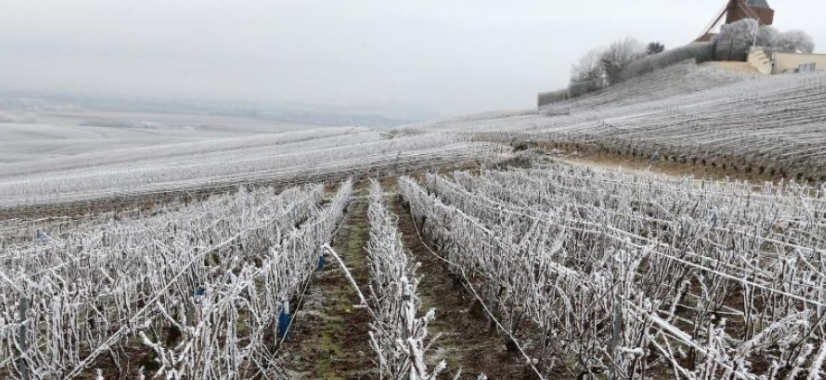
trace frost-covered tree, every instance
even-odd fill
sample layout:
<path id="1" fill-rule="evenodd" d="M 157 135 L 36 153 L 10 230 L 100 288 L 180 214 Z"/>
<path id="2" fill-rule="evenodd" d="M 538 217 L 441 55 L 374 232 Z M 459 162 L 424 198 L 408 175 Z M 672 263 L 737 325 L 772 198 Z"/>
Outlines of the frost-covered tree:
<path id="1" fill-rule="evenodd" d="M 811 53 L 814 51 L 815 45 L 811 36 L 806 32 L 798 30 L 792 30 L 790 31 L 782 32 L 777 35 L 772 42 L 771 46 L 775 51 L 790 52 Z"/>
<path id="2" fill-rule="evenodd" d="M 645 55 L 645 47 L 638 41 L 630 37 L 626 37 L 625 39 L 619 40 L 611 44 L 602 56 L 602 63 L 608 85 L 616 84 L 621 81 L 621 73 L 626 66 L 635 60 Z"/>
<path id="3" fill-rule="evenodd" d="M 775 28 L 770 26 L 764 26 L 759 29 L 756 42 L 756 46 L 765 47 L 769 47 L 774 45 L 777 38 L 780 32 Z"/>
<path id="4" fill-rule="evenodd" d="M 744 19 L 733 23 L 721 26 L 721 31 L 717 38 L 719 42 L 749 45 L 753 44 L 760 30 L 760 28 L 757 20 L 751 19 Z"/>
<path id="5" fill-rule="evenodd" d="M 605 49 L 599 48 L 590 51 L 584 56 L 580 60 L 572 69 L 572 75 L 569 87 L 569 96 L 575 97 L 604 88 L 606 84 L 604 68 L 602 62 L 603 56 L 605 53 Z"/>
<path id="6" fill-rule="evenodd" d="M 808 53 L 813 52 L 815 45 L 812 38 L 808 33 L 798 30 L 793 30 L 781 32 L 775 28 L 768 26 L 759 26 L 757 21 L 752 19 L 745 19 L 722 27 L 721 32 L 718 37 L 718 42 L 726 44 L 732 44 L 736 46 L 757 46 L 770 51 L 795 53 L 793 52 Z"/>
<path id="7" fill-rule="evenodd" d="M 599 48 L 589 51 L 573 68 L 571 82 L 569 86 L 569 96 L 576 97 L 591 92 L 600 90 L 605 87 L 622 81 L 621 72 L 632 62 L 646 55 L 646 47 L 630 36 L 612 43 L 608 48 Z"/>

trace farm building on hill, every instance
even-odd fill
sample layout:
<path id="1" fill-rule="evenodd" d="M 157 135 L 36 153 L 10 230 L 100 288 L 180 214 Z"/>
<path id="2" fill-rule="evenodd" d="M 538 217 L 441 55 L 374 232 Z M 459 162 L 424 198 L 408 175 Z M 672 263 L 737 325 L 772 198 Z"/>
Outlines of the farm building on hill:
<path id="1" fill-rule="evenodd" d="M 826 54 L 785 53 L 783 52 L 772 52 L 758 47 L 751 50 L 748 56 L 748 64 L 753 67 L 759 72 L 766 75 L 774 74 L 795 73 L 805 72 L 826 71 Z"/>

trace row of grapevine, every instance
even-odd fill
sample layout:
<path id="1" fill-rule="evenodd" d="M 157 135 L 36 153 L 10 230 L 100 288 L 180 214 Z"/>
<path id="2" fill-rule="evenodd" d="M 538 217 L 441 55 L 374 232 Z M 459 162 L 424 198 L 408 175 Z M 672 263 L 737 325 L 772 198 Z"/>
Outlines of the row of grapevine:
<path id="1" fill-rule="evenodd" d="M 678 378 L 792 378 L 801 372 L 818 376 L 826 347 L 822 347 L 826 309 L 826 269 L 823 262 L 826 207 L 820 194 L 808 194 L 797 188 L 767 188 L 757 195 L 741 185 L 725 183 L 698 185 L 688 181 L 670 181 L 650 176 L 636 176 L 560 166 L 542 170 L 487 172 L 477 178 L 466 173 L 455 173 L 453 182 L 438 176 L 428 176 L 426 191 L 410 179 L 402 179 L 402 191 L 413 207 L 414 214 L 425 222 L 425 231 L 450 261 L 458 264 L 486 288 L 492 304 L 513 331 L 525 327 L 519 322 L 528 319 L 538 332 L 525 337 L 535 340 L 542 366 L 561 366 L 575 376 L 609 375 L 615 378 L 637 378 L 656 371 L 671 371 Z"/>
<path id="2" fill-rule="evenodd" d="M 138 195 L 156 195 L 187 191 L 229 187 L 249 183 L 286 184 L 333 181 L 357 175 L 369 175 L 376 171 L 404 171 L 489 156 L 499 152 L 497 144 L 468 142 L 459 136 L 436 134 L 425 136 L 386 138 L 377 132 L 358 130 L 342 134 L 312 132 L 302 138 L 281 139 L 266 137 L 228 141 L 226 146 L 207 141 L 181 147 L 174 145 L 106 153 L 109 157 L 75 157 L 67 163 L 46 160 L 0 165 L 0 207 L 43 206 L 60 203 L 119 198 Z M 131 160 L 122 159 L 119 155 L 135 158 Z"/>
<path id="3" fill-rule="evenodd" d="M 826 135 L 824 125 L 826 114 L 823 104 L 826 99 L 826 74 L 820 73 L 749 78 L 740 74 L 705 65 L 684 64 L 675 66 L 636 78 L 594 94 L 551 105 L 532 114 L 501 114 L 495 117 L 489 115 L 410 126 L 409 131 L 452 131 L 477 141 L 519 142 L 526 141 L 543 143 L 566 150 L 616 155 L 711 167 L 744 174 L 780 176 L 801 181 L 826 182 Z"/>
<path id="4" fill-rule="evenodd" d="M 413 262 L 408 251 L 403 245 L 400 234 L 397 229 L 396 217 L 384 206 L 382 186 L 373 179 L 370 186 L 368 215 L 370 223 L 370 238 L 367 249 L 369 253 L 371 277 L 370 298 L 373 306 L 374 320 L 371 324 L 370 341 L 371 346 L 378 356 L 379 372 L 382 378 L 402 380 L 418 380 L 435 379 L 446 367 L 444 360 L 431 371 L 425 366 L 425 347 L 429 345 L 427 326 L 435 317 L 435 310 L 430 310 L 424 316 L 418 317 L 422 302 L 417 293 L 419 279 L 416 275 L 417 263 Z"/>
<path id="5" fill-rule="evenodd" d="M 39 243 L 45 244 L 54 239 L 73 230 L 81 230 L 89 228 L 92 224 L 109 223 L 113 220 L 136 219 L 146 218 L 159 213 L 173 211 L 185 205 L 177 200 L 166 202 L 159 202 L 139 207 L 78 215 L 47 216 L 34 218 L 28 217 L 22 217 L 0 220 L 0 235 L 2 239 L 0 243 L 0 249 L 15 245 L 24 244 L 33 236 L 39 236 Z"/>
<path id="6" fill-rule="evenodd" d="M 97 368 L 108 377 L 133 375 L 137 372 L 169 378 L 246 378 L 252 374 L 277 371 L 273 357 L 278 314 L 314 269 L 321 246 L 329 240 L 350 197 L 351 182 L 344 183 L 331 204 L 319 211 L 323 193 L 322 185 L 288 189 L 276 197 L 270 189 L 213 197 L 206 201 L 147 218 L 89 225 L 89 229 L 76 229 L 48 242 L 17 246 L 4 252 L 0 276 L 5 282 L 2 292 L 3 312 L 0 316 L 0 358 L 4 358 L 0 371 L 9 378 L 73 378 Z"/>

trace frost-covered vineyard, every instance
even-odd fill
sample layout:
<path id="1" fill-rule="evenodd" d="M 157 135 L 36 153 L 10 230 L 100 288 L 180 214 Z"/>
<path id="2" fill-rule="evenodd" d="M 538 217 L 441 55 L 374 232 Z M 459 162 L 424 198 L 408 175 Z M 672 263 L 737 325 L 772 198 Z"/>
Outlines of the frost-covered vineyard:
<path id="1" fill-rule="evenodd" d="M 280 379 L 353 378 L 412 380 L 508 378 L 563 379 L 817 380 L 826 377 L 826 170 L 826 76 L 819 74 L 758 78 L 702 65 L 680 64 L 584 97 L 532 111 L 487 114 L 410 126 L 384 132 L 355 127 L 318 129 L 112 150 L 0 163 L 0 379 Z M 547 158 L 540 152 L 556 148 L 555 154 L 577 150 L 694 165 L 715 166 L 727 172 L 787 177 L 782 181 L 757 183 L 605 170 Z"/>
<path id="2" fill-rule="evenodd" d="M 458 372 L 475 379 L 474 368 L 455 368 L 427 353 L 440 336 L 427 327 L 443 312 L 424 308 L 418 291 L 423 274 L 404 241 L 388 203 L 399 202 L 409 208 L 418 234 L 487 311 L 493 325 L 507 337 L 490 336 L 514 350 L 515 361 L 536 378 L 815 379 L 822 375 L 826 351 L 826 199 L 808 186 L 767 184 L 758 191 L 746 183 L 695 181 L 554 164 L 540 168 L 425 175 L 421 180 L 400 176 L 396 186 L 372 181 L 359 198 L 368 204 L 369 243 L 365 245 L 370 271 L 369 292 L 350 301 L 369 314 L 370 332 L 363 337 L 373 358 L 367 372 L 393 379 L 453 378 Z M 326 255 L 327 266 L 341 259 L 330 246 L 354 199 L 351 180 L 325 192 L 321 185 L 306 185 L 277 192 L 267 188 L 216 196 L 188 205 L 176 204 L 156 213 L 119 221 L 88 220 L 56 236 L 6 245 L 0 258 L 3 308 L 0 355 L 3 376 L 20 379 L 116 377 L 231 379 L 293 377 L 280 351 L 285 327 L 282 318 L 318 271 L 320 255 Z"/>
<path id="3" fill-rule="evenodd" d="M 375 307 L 371 312 L 374 319 L 371 324 L 370 344 L 378 356 L 378 371 L 380 375 L 393 379 L 407 378 L 409 373 L 411 379 L 423 379 L 434 378 L 445 369 L 446 365 L 444 361 L 437 363 L 434 369 L 428 370 L 425 360 L 425 348 L 429 346 L 427 324 L 435 318 L 433 309 L 421 314 L 421 301 L 417 293 L 419 280 L 416 274 L 417 264 L 412 261 L 404 246 L 396 225 L 396 216 L 386 209 L 383 198 L 383 188 L 374 180 L 370 187 L 370 208 L 368 212 L 371 230 L 368 248 L 371 265 L 371 273 L 373 278 L 371 300 Z"/>
<path id="4" fill-rule="evenodd" d="M 547 106 L 536 113 L 513 113 L 495 114 L 410 126 L 410 130 L 441 130 L 462 131 L 475 139 L 509 142 L 522 140 L 549 143 L 561 148 L 591 150 L 623 156 L 653 158 L 686 164 L 717 167 L 735 172 L 785 177 L 799 181 L 826 182 L 826 73 L 758 77 L 687 62 L 610 87 L 604 91 Z"/>
<path id="5" fill-rule="evenodd" d="M 609 375 L 613 378 L 640 378 L 647 376 L 708 379 L 796 378 L 795 374 L 806 373 L 817 379 L 826 353 L 824 332 L 826 311 L 826 204 L 819 193 L 811 197 L 803 188 L 767 186 L 758 193 L 741 184 L 665 180 L 648 175 L 629 175 L 562 166 L 549 169 L 485 173 L 479 176 L 457 171 L 451 178 L 429 175 L 423 185 L 403 177 L 400 190 L 435 246 L 488 297 L 488 307 L 495 307 L 506 327 L 531 347 L 541 369 L 564 368 L 572 377 Z"/>
<path id="6" fill-rule="evenodd" d="M 530 141 L 570 151 L 577 150 L 719 168 L 736 173 L 783 177 L 801 182 L 824 182 L 826 175 L 826 73 L 760 77 L 687 62 L 643 76 L 593 94 L 547 106 L 541 110 L 486 114 L 407 126 L 386 135 L 366 128 L 325 128 L 248 137 L 215 139 L 195 142 L 80 154 L 73 156 L 0 164 L 0 208 L 14 207 L 219 187 L 247 183 L 305 183 L 385 170 L 418 169 L 501 153 L 501 145 Z"/>
<path id="7" fill-rule="evenodd" d="M 287 183 L 319 181 L 382 170 L 409 170 L 491 155 L 500 152 L 498 144 L 468 142 L 459 136 L 448 134 L 438 134 L 390 139 L 377 132 L 362 128 L 331 128 L 281 134 L 218 140 L 79 155 L 69 158 L 51 159 L 0 165 L 0 207 L 49 204 L 54 203 L 218 187 L 250 183 Z"/>
<path id="8" fill-rule="evenodd" d="M 159 375 L 170 378 L 249 378 L 262 371 L 278 371 L 268 365 L 273 354 L 278 313 L 314 270 L 321 245 L 329 241 L 349 200 L 352 184 L 346 181 L 328 204 L 321 206 L 323 188 L 319 185 L 288 189 L 277 195 L 270 189 L 215 197 L 202 203 L 153 217 L 95 226 L 71 232 L 47 243 L 6 247 L 2 259 L 3 294 L 2 373 L 11 378 L 70 378 L 87 376 L 103 367 L 107 378 L 120 373 Z"/>

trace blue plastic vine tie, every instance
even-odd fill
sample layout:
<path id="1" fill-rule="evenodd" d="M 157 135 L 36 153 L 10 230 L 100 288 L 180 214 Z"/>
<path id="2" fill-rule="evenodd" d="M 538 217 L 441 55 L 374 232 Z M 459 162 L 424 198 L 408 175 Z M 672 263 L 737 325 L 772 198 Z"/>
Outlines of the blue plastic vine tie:
<path id="1" fill-rule="evenodd" d="M 324 259 L 324 252 L 325 251 L 321 250 L 317 266 L 317 271 L 323 271 L 325 266 Z"/>
<path id="2" fill-rule="evenodd" d="M 290 324 L 291 319 L 290 316 L 289 303 L 285 302 L 283 307 L 279 315 L 278 320 L 278 338 L 283 341 L 287 334 Z"/>

